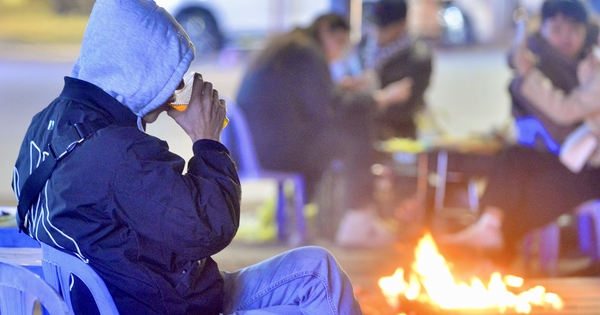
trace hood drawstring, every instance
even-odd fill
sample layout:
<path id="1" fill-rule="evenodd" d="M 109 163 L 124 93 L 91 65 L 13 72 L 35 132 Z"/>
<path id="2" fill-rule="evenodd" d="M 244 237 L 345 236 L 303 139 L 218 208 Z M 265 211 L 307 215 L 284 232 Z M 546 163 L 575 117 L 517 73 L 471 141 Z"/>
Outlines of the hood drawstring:
<path id="1" fill-rule="evenodd" d="M 145 130 L 145 126 L 143 122 L 143 117 L 138 116 L 137 119 L 137 126 L 139 130 L 145 133 L 146 132 Z"/>

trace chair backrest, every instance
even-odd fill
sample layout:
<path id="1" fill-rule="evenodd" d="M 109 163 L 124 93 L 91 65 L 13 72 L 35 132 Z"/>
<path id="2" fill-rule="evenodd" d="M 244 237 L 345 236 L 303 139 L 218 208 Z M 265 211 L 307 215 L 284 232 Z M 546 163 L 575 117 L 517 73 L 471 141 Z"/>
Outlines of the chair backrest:
<path id="1" fill-rule="evenodd" d="M 222 142 L 230 149 L 235 149 L 238 159 L 238 172 L 241 177 L 258 177 L 260 173 L 260 167 L 249 127 L 243 113 L 240 109 L 233 101 L 227 100 L 227 116 L 229 120 L 228 130 L 224 130 L 221 137 Z"/>
<path id="2" fill-rule="evenodd" d="M 74 314 L 70 291 L 70 288 L 72 275 L 76 276 L 87 286 L 93 297 L 101 315 L 118 315 L 119 313 L 113 299 L 104 282 L 96 272 L 87 264 L 80 259 L 72 255 L 56 249 L 46 244 L 41 244 L 43 256 L 42 260 L 42 264 L 45 280 L 61 294 L 72 312 Z"/>
<path id="3" fill-rule="evenodd" d="M 52 287 L 36 274 L 20 266 L 4 262 L 0 262 L 0 314 L 13 315 L 32 315 L 36 300 L 45 308 L 47 313 L 51 315 L 66 314 L 71 314 L 67 305 L 61 297 Z"/>
<path id="4" fill-rule="evenodd" d="M 559 154 L 560 146 L 552 137 L 541 122 L 536 118 L 532 116 L 527 117 L 521 117 L 516 119 L 517 142 L 524 146 L 535 147 L 539 138 L 544 142 L 549 152 L 555 154 Z"/>
<path id="5" fill-rule="evenodd" d="M 600 261 L 600 200 L 595 200 L 593 201 L 589 201 L 581 205 L 576 209 L 577 219 L 577 223 L 579 238 L 579 244 L 581 252 L 590 256 L 593 261 Z"/>

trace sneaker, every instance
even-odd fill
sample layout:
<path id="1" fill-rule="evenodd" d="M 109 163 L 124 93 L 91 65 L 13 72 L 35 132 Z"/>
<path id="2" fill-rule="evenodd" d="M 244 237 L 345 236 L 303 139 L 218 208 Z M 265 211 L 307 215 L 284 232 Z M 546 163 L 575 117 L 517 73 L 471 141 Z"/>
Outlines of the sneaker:
<path id="1" fill-rule="evenodd" d="M 502 225 L 502 215 L 499 209 L 495 209 L 484 212 L 477 222 L 463 230 L 457 233 L 449 235 L 444 235 L 438 238 L 439 244 L 460 245 L 477 248 L 485 250 L 502 250 L 504 246 L 504 242 L 501 229 Z"/>
<path id="2" fill-rule="evenodd" d="M 395 240 L 395 235 L 394 230 L 390 225 L 385 223 L 377 214 L 372 211 L 364 210 L 351 210 L 344 215 L 340 223 L 334 239 L 338 245 L 346 247 L 379 247 L 393 244 Z"/>

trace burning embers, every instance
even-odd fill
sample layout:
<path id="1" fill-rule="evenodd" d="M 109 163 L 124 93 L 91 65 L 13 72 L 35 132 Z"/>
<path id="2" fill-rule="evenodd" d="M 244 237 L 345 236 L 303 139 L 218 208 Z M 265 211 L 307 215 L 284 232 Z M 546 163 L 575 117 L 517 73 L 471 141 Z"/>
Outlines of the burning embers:
<path id="1" fill-rule="evenodd" d="M 523 279 L 515 276 L 507 276 L 503 278 L 499 272 L 493 273 L 487 286 L 478 278 L 473 278 L 470 285 L 463 283 L 457 283 L 445 259 L 439 252 L 430 234 L 426 234 L 420 241 L 415 251 L 415 261 L 410 272 L 406 277 L 403 269 L 399 268 L 392 276 L 379 279 L 379 285 L 389 305 L 397 311 L 406 309 L 401 302 L 410 303 L 417 302 L 421 304 L 425 303 L 443 310 L 496 309 L 502 313 L 510 309 L 520 313 L 530 313 L 533 306 L 540 306 L 546 308 L 562 309 L 563 303 L 559 296 L 553 293 L 546 292 L 544 287 L 537 286 L 525 291 L 519 290 L 523 284 Z"/>

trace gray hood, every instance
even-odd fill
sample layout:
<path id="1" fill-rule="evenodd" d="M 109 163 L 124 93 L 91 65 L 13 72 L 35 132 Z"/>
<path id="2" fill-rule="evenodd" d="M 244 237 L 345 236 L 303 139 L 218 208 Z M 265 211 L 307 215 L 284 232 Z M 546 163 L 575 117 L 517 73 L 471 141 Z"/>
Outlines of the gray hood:
<path id="1" fill-rule="evenodd" d="M 83 40 L 80 55 L 72 71 L 71 76 L 96 85 L 130 109 L 136 116 L 141 117 L 165 103 L 176 89 L 195 56 L 195 50 L 188 36 L 170 14 L 150 0 L 97 0 L 92 11 Z"/>

